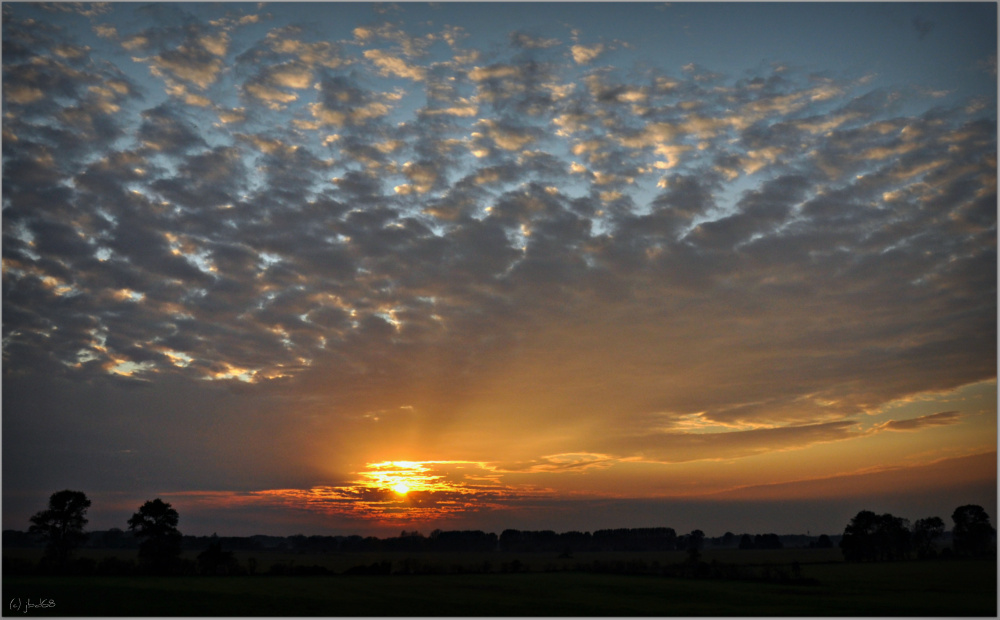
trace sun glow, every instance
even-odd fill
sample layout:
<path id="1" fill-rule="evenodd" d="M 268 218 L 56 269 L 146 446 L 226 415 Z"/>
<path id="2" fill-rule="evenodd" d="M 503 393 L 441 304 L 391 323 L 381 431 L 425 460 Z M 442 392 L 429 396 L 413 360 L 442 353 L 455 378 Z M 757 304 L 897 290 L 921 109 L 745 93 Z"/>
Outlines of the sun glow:
<path id="1" fill-rule="evenodd" d="M 366 482 L 380 488 L 390 490 L 400 495 L 405 495 L 413 491 L 425 491 L 435 489 L 438 485 L 440 476 L 432 474 L 425 463 L 408 461 L 388 461 L 379 463 L 371 463 L 366 466 L 369 471 L 361 473 Z"/>
<path id="2" fill-rule="evenodd" d="M 360 519 L 370 523 L 394 524 L 425 524 L 438 520 L 484 511 L 494 511 L 527 498 L 550 497 L 550 490 L 526 485 L 511 486 L 502 482 L 498 474 L 487 463 L 464 461 L 384 461 L 365 464 L 364 470 L 355 472 L 358 478 L 342 486 L 319 486 L 308 489 L 277 489 L 257 492 L 243 501 L 261 501 L 301 507 L 349 519 Z"/>

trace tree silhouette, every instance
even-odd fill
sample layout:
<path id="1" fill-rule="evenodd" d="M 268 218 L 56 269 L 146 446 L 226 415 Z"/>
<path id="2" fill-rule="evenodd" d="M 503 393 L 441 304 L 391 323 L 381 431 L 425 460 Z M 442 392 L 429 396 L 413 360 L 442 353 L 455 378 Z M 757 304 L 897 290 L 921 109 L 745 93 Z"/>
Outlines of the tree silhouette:
<path id="1" fill-rule="evenodd" d="M 909 552 L 911 539 L 907 520 L 890 514 L 878 515 L 871 511 L 863 510 L 856 515 L 846 527 L 840 545 L 846 561 L 870 561 L 904 559 Z"/>
<path id="2" fill-rule="evenodd" d="M 139 548 L 139 560 L 155 572 L 169 572 L 175 567 L 180 551 L 182 536 L 176 527 L 179 521 L 179 515 L 170 505 L 157 498 L 142 505 L 139 510 L 128 521 L 129 528 L 138 538 L 143 539 Z"/>
<path id="3" fill-rule="evenodd" d="M 936 516 L 917 520 L 914 524 L 913 529 L 913 542 L 919 558 L 927 558 L 936 556 L 936 551 L 934 547 L 935 540 L 939 538 L 944 534 L 945 524 L 941 518 Z"/>
<path id="4" fill-rule="evenodd" d="M 853 561 L 876 560 L 874 539 L 877 526 L 877 516 L 873 511 L 862 510 L 854 517 L 845 528 L 841 541 L 840 546 L 846 560 Z"/>
<path id="5" fill-rule="evenodd" d="M 686 538 L 686 544 L 688 555 L 688 559 L 693 563 L 698 561 L 700 557 L 700 552 L 704 544 L 705 536 L 704 532 L 699 529 L 695 529 Z"/>
<path id="6" fill-rule="evenodd" d="M 773 533 L 769 533 L 767 534 L 758 534 L 754 536 L 753 547 L 759 549 L 780 549 L 784 547 L 778 535 Z"/>
<path id="7" fill-rule="evenodd" d="M 64 490 L 50 495 L 48 509 L 37 513 L 29 519 L 32 524 L 29 529 L 29 533 L 47 540 L 45 555 L 46 559 L 61 567 L 65 565 L 72 551 L 88 537 L 82 530 L 89 520 L 84 516 L 92 503 L 83 492 L 69 490 Z"/>
<path id="8" fill-rule="evenodd" d="M 199 569 L 203 574 L 214 575 L 226 575 L 237 574 L 239 571 L 239 566 L 232 551 L 223 551 L 220 542 L 216 541 L 209 544 L 208 548 L 197 556 L 197 561 Z"/>
<path id="9" fill-rule="evenodd" d="M 904 559 L 909 555 L 911 548 L 911 534 L 908 520 L 887 513 L 879 516 L 877 532 L 877 542 L 879 559 L 886 560 L 897 560 Z"/>
<path id="10" fill-rule="evenodd" d="M 953 544 L 955 552 L 960 554 L 978 556 L 988 555 L 992 552 L 991 543 L 995 531 L 990 522 L 990 517 L 980 505 L 965 505 L 957 508 L 951 516 L 954 523 L 953 534 Z"/>

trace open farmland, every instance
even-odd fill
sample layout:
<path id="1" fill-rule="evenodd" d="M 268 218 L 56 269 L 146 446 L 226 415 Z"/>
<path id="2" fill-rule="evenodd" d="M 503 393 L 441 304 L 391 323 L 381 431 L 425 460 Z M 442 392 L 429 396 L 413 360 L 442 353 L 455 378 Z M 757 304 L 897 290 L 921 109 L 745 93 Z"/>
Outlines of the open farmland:
<path id="1" fill-rule="evenodd" d="M 774 551 L 719 550 L 705 553 L 702 559 L 708 566 L 734 562 L 750 570 L 791 571 L 792 563 L 797 561 L 803 582 L 682 578 L 650 574 L 615 574 L 615 568 L 665 566 L 684 561 L 682 553 L 580 553 L 569 559 L 550 554 L 466 553 L 418 554 L 256 554 L 259 572 L 275 564 L 325 567 L 338 574 L 320 576 L 160 577 L 75 577 L 11 576 L 4 579 L 3 592 L 6 602 L 52 600 L 53 608 L 28 610 L 30 615 L 77 616 L 340 616 L 506 616 L 529 615 L 554 616 L 733 616 L 856 616 L 996 616 L 996 561 L 961 560 L 867 564 L 844 564 L 833 550 L 787 549 Z M 348 568 L 384 561 L 391 563 L 393 575 L 343 575 Z M 443 574 L 399 574 L 407 557 Z M 458 567 L 484 567 L 487 561 L 491 572 L 470 573 Z M 603 566 L 608 572 L 591 572 L 587 567 Z M 5 615 L 17 613 L 7 605 Z M 250 554 L 240 554 L 243 563 Z"/>

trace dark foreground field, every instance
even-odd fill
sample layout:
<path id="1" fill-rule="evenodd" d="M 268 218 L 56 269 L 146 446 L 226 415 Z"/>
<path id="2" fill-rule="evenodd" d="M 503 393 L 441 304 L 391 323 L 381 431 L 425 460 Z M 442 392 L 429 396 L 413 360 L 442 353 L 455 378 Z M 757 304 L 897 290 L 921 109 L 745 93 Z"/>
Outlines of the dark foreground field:
<path id="1" fill-rule="evenodd" d="M 70 577 L 10 576 L 3 579 L 4 615 L 101 616 L 506 616 L 755 616 L 997 616 L 996 562 L 964 560 L 857 564 L 824 561 L 812 564 L 804 551 L 800 555 L 802 576 L 816 581 L 811 586 L 771 582 L 673 578 L 649 575 L 599 574 L 575 571 L 432 575 L 375 575 L 196 577 Z M 23 610 L 29 599 L 34 605 L 44 599 L 55 603 L 51 608 Z M 778 561 L 790 552 L 786 550 L 775 557 Z"/>

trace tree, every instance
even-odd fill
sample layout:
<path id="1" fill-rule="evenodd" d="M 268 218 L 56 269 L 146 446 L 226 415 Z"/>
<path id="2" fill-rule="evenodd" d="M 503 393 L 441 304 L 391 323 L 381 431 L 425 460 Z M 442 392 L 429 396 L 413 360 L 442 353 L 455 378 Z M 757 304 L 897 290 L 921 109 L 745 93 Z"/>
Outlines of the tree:
<path id="1" fill-rule="evenodd" d="M 209 544 L 208 548 L 197 556 L 198 567 L 203 574 L 210 575 L 231 575 L 239 573 L 239 565 L 232 551 L 222 551 L 220 542 L 216 541 Z"/>
<path id="2" fill-rule="evenodd" d="M 965 555 L 982 556 L 990 554 L 992 550 L 991 542 L 995 531 L 990 522 L 990 517 L 980 505 L 965 505 L 955 509 L 952 518 L 954 523 L 953 534 L 953 545 L 956 553 Z"/>
<path id="3" fill-rule="evenodd" d="M 73 550 L 86 540 L 87 536 L 83 531 L 83 527 L 88 523 L 85 513 L 92 503 L 83 492 L 69 490 L 64 490 L 50 495 L 48 509 L 37 513 L 29 519 L 32 524 L 29 529 L 29 533 L 47 540 L 45 558 L 60 567 L 65 566 Z"/>
<path id="4" fill-rule="evenodd" d="M 700 557 L 700 551 L 704 545 L 705 533 L 699 529 L 696 529 L 686 536 L 686 544 L 689 560 L 693 563 L 698 561 Z"/>
<path id="5" fill-rule="evenodd" d="M 878 517 L 873 511 L 863 510 L 854 517 L 845 528 L 840 545 L 846 561 L 857 562 L 867 560 L 875 560 L 875 547 L 874 540 Z"/>
<path id="6" fill-rule="evenodd" d="M 182 536 L 176 527 L 179 521 L 179 515 L 170 505 L 157 498 L 142 505 L 139 509 L 128 521 L 129 528 L 137 538 L 143 539 L 139 548 L 139 558 L 141 563 L 145 564 L 155 572 L 168 572 L 175 567 L 179 556 Z"/>
<path id="7" fill-rule="evenodd" d="M 904 559 L 909 555 L 911 548 L 911 536 L 908 520 L 887 513 L 879 516 L 876 534 L 877 540 L 877 550 L 878 558 L 882 560 L 899 560 Z"/>
<path id="8" fill-rule="evenodd" d="M 784 547 L 778 535 L 773 533 L 769 533 L 767 534 L 758 534 L 754 536 L 753 547 L 757 549 L 780 549 Z"/>
<path id="9" fill-rule="evenodd" d="M 919 558 L 927 558 L 936 556 L 936 552 L 934 544 L 936 539 L 940 538 L 944 534 L 945 524 L 941 518 L 936 516 L 917 520 L 914 524 L 913 529 L 913 542 Z"/>
<path id="10" fill-rule="evenodd" d="M 858 513 L 845 528 L 840 545 L 846 561 L 872 561 L 902 559 L 910 552 L 910 534 L 907 520 L 888 514 L 878 515 L 871 511 L 864 510 Z"/>

